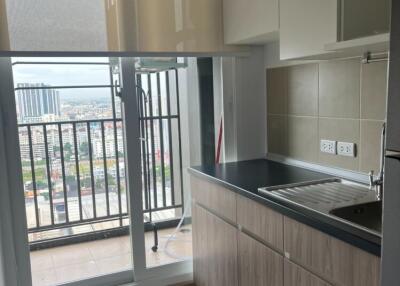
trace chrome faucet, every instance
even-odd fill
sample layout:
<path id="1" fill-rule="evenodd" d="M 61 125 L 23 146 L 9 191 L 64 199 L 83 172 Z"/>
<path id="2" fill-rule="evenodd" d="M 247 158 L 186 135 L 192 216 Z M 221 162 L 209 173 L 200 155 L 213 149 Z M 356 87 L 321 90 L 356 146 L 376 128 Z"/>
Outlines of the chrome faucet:
<path id="1" fill-rule="evenodd" d="M 384 174 L 385 154 L 385 141 L 386 125 L 387 124 L 383 123 L 381 134 L 381 145 L 380 170 L 378 175 L 376 179 L 374 177 L 374 171 L 372 170 L 370 171 L 369 176 L 369 180 L 370 186 L 371 188 L 375 187 L 375 189 L 378 200 L 382 200 L 383 198 L 383 192 Z"/>

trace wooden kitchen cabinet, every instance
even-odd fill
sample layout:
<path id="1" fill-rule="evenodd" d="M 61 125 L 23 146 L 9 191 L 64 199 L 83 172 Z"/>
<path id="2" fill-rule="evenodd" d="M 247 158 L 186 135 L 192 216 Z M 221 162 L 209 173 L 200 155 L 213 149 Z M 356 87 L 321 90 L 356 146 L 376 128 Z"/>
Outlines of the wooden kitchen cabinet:
<path id="1" fill-rule="evenodd" d="M 234 223 L 236 223 L 236 195 L 235 193 L 220 186 L 198 178 L 191 176 L 191 184 L 192 198 L 199 204 L 208 209 L 212 212 L 221 217 Z"/>
<path id="2" fill-rule="evenodd" d="M 322 232 L 283 215 L 261 204 L 209 181 L 191 176 L 193 202 L 192 213 L 194 268 L 194 279 L 197 286 L 237 286 L 334 286 L 379 286 L 380 272 L 380 258 Z"/>
<path id="3" fill-rule="evenodd" d="M 223 0 L 223 18 L 224 36 L 225 44 L 259 44 L 274 40 L 279 38 L 279 0 L 249 0 L 245 1 L 241 0 Z"/>
<path id="4" fill-rule="evenodd" d="M 261 243 L 242 232 L 238 231 L 238 252 L 239 282 L 239 286 L 283 286 L 283 256 L 272 250 Z"/>
<path id="5" fill-rule="evenodd" d="M 237 249 L 237 229 L 206 210 L 197 204 L 193 204 L 192 211 L 193 237 L 194 273 L 194 281 L 197 286 L 238 286 L 238 277 L 237 273 L 238 267 L 237 258 L 238 260 Z"/>
<path id="6" fill-rule="evenodd" d="M 257 237 L 271 247 L 281 252 L 283 251 L 283 216 L 267 207 L 242 196 L 237 196 L 237 223 L 246 231 Z"/>
<path id="7" fill-rule="evenodd" d="M 285 255 L 288 259 L 318 275 L 335 285 L 346 286 L 378 286 L 380 275 L 380 258 L 348 244 L 344 242 L 289 218 L 285 217 L 284 222 L 284 249 Z"/>
<path id="8" fill-rule="evenodd" d="M 285 259 L 284 264 L 284 286 L 331 286 L 333 285 L 329 284 L 321 279 L 314 275 L 297 265 Z"/>

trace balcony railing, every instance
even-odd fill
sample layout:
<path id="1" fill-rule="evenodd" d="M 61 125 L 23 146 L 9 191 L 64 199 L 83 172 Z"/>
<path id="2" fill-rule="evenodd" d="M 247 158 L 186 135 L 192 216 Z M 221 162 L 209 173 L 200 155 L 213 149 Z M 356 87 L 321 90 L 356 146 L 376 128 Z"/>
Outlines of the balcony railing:
<path id="1" fill-rule="evenodd" d="M 112 104 L 111 118 L 85 120 L 24 123 L 19 124 L 20 147 L 24 181 L 28 226 L 28 230 L 32 244 L 48 241 L 55 237 L 63 239 L 81 234 L 94 233 L 99 231 L 118 232 L 128 227 L 128 203 L 125 185 L 125 170 L 122 119 L 117 116 L 115 98 L 115 84 L 103 88 L 111 88 Z M 183 190 L 180 123 L 179 110 L 178 76 L 176 69 L 168 71 L 137 75 L 137 83 L 139 91 L 143 193 L 143 208 L 146 222 L 156 222 L 164 218 L 173 219 L 179 216 L 183 209 Z M 173 210 L 174 214 L 158 215 Z M 58 235 L 48 234 L 58 229 Z M 55 87 L 59 89 L 72 87 Z"/>

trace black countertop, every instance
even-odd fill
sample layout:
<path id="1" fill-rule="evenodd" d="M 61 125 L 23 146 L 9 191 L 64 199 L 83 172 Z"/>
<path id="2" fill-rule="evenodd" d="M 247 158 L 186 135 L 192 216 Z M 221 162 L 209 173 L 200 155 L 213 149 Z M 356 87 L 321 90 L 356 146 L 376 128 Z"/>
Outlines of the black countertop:
<path id="1" fill-rule="evenodd" d="M 264 159 L 252 160 L 188 168 L 191 174 L 218 184 L 237 193 L 264 204 L 269 207 L 287 216 L 317 229 L 364 250 L 376 255 L 380 256 L 381 244 L 381 237 L 372 233 L 366 231 L 352 226 L 327 216 L 282 202 L 258 193 L 258 188 L 289 184 L 329 178 L 333 176 L 317 172 Z"/>

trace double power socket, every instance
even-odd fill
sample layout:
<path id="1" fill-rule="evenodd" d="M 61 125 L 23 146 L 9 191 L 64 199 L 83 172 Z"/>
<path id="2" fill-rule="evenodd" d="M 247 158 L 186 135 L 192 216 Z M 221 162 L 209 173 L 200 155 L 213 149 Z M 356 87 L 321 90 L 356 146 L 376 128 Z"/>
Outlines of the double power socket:
<path id="1" fill-rule="evenodd" d="M 323 139 L 320 142 L 320 150 L 321 152 L 330 154 L 335 155 L 339 155 L 351 157 L 355 157 L 356 156 L 355 143 L 344 142 L 340 142 L 331 140 L 327 140 Z"/>

